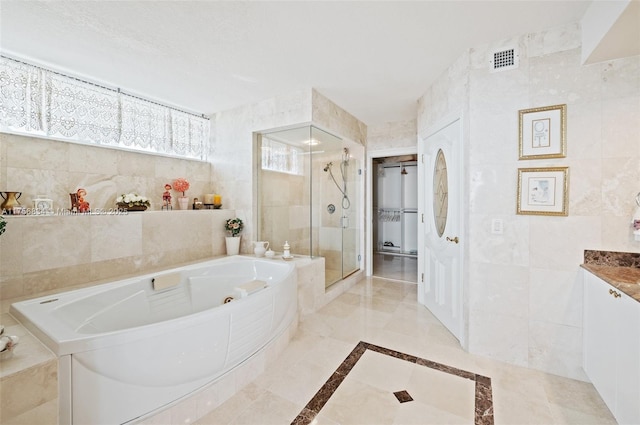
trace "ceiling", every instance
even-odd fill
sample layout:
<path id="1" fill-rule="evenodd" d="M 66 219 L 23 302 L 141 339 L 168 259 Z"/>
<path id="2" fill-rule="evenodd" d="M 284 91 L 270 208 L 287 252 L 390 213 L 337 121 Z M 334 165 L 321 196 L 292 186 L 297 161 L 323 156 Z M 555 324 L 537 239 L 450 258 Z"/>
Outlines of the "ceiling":
<path id="1" fill-rule="evenodd" d="M 255 2 L 233 1 L 42 1 L 0 0 L 0 47 L 5 54 L 191 111 L 208 114 L 313 87 L 368 125 L 415 118 L 416 101 L 430 85 L 465 49 L 512 36 L 579 21 L 591 2 L 578 0 L 562 1 L 327 1 Z"/>

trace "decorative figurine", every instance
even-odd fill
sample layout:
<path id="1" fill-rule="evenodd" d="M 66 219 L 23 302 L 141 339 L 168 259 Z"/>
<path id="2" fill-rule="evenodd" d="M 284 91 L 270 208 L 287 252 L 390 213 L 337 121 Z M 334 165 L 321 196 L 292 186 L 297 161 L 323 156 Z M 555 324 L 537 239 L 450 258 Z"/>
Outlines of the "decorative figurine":
<path id="1" fill-rule="evenodd" d="M 78 212 L 82 213 L 89 212 L 90 210 L 90 204 L 84 198 L 87 194 L 86 190 L 83 188 L 79 188 L 77 191 Z"/>
<path id="2" fill-rule="evenodd" d="M 70 196 L 71 206 L 70 211 L 77 214 L 79 205 L 78 200 L 78 194 L 76 193 L 70 193 L 69 196 Z"/>
<path id="3" fill-rule="evenodd" d="M 164 209 L 166 208 L 167 210 L 172 209 L 171 200 L 172 199 L 170 191 L 173 187 L 168 183 L 164 185 L 165 191 L 163 194 L 162 201 L 163 199 L 162 208 L 160 209 Z"/>

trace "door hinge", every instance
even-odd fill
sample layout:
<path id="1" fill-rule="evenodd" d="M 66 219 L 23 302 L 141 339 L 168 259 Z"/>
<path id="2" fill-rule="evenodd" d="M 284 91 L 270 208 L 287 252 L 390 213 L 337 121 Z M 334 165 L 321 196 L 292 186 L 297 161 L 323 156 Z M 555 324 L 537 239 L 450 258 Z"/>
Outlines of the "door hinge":
<path id="1" fill-rule="evenodd" d="M 358 175 L 362 175 L 362 169 L 358 169 Z"/>
<path id="2" fill-rule="evenodd" d="M 424 163 L 424 154 L 421 154 L 421 163 L 425 164 Z"/>
<path id="3" fill-rule="evenodd" d="M 421 282 L 424 282 L 424 273 L 421 273 Z"/>
<path id="4" fill-rule="evenodd" d="M 421 222 L 424 223 L 424 215 L 422 212 L 421 217 Z"/>
<path id="5" fill-rule="evenodd" d="M 358 262 L 362 261 L 361 260 L 361 255 L 359 254 L 357 258 Z"/>

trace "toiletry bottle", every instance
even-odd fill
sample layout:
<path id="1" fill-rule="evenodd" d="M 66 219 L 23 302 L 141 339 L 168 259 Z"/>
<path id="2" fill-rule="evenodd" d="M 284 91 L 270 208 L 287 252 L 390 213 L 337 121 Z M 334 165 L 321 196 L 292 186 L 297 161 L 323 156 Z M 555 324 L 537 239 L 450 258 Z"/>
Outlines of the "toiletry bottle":
<path id="1" fill-rule="evenodd" d="M 288 241 L 285 241 L 285 243 L 283 247 L 284 253 L 283 251 L 283 256 L 288 258 L 289 257 L 291 256 L 290 251 L 290 246 L 288 243 Z"/>

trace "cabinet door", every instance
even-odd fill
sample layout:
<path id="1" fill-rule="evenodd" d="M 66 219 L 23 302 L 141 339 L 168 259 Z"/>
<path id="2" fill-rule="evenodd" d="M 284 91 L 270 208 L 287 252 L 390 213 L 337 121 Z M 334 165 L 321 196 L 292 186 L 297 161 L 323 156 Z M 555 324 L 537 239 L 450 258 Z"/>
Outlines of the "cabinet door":
<path id="1" fill-rule="evenodd" d="M 614 414 L 619 424 L 640 424 L 640 303 L 621 292 L 621 296 L 614 300 L 618 314 L 616 325 L 618 339 L 617 354 L 617 364 L 618 368 L 617 379 L 617 399 Z"/>
<path id="2" fill-rule="evenodd" d="M 616 342 L 615 321 L 616 313 L 614 303 L 615 299 L 607 291 L 612 287 L 588 272 L 584 272 L 584 302 L 583 331 L 584 339 L 583 366 L 587 375 L 611 411 L 615 413 L 616 399 Z"/>

